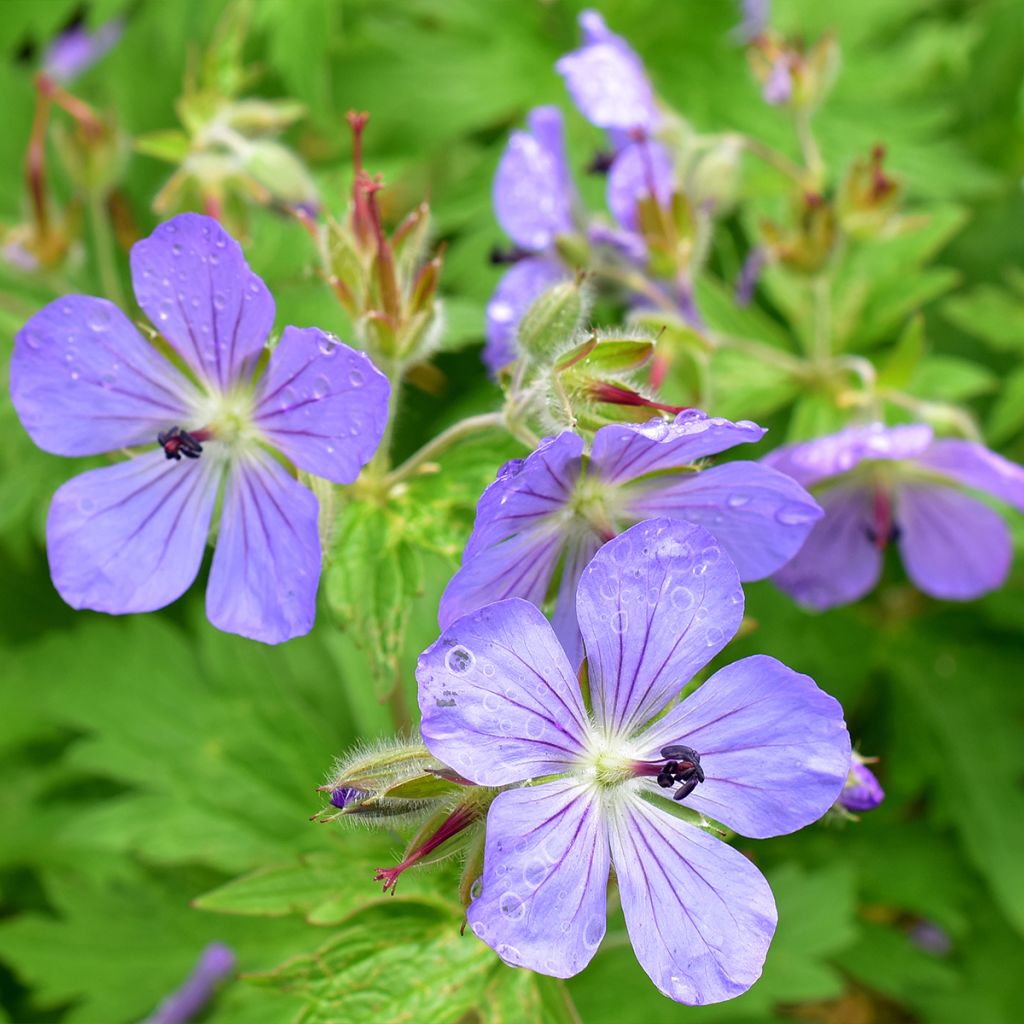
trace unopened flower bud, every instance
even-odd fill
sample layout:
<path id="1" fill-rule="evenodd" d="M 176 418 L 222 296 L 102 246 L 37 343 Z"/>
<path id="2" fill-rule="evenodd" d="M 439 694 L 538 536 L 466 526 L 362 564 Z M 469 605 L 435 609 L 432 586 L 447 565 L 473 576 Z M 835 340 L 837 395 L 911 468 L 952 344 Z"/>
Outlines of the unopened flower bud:
<path id="1" fill-rule="evenodd" d="M 881 804 L 885 795 L 883 789 L 875 776 L 858 755 L 854 754 L 851 762 L 850 771 L 845 785 L 838 798 L 838 804 L 847 811 L 854 813 L 860 813 L 872 810 Z"/>
<path id="2" fill-rule="evenodd" d="M 372 749 L 359 751 L 338 760 L 328 780 L 318 791 L 325 794 L 330 806 L 316 817 L 321 821 L 334 820 L 342 816 L 355 816 L 370 823 L 390 825 L 397 819 L 423 812 L 438 800 L 460 790 L 461 784 L 446 775 L 447 768 L 431 756 L 422 744 L 390 741 Z"/>
<path id="3" fill-rule="evenodd" d="M 242 166 L 268 193 L 273 201 L 279 206 L 317 210 L 319 206 L 319 197 L 315 185 L 306 168 L 297 156 L 278 142 L 264 139 L 256 141 L 246 147 L 242 159 Z"/>
<path id="4" fill-rule="evenodd" d="M 582 279 L 578 277 L 567 281 L 560 282 L 541 294 L 529 307 L 520 322 L 518 332 L 520 349 L 530 357 L 541 358 L 554 352 L 575 334 L 585 313 L 586 303 Z"/>

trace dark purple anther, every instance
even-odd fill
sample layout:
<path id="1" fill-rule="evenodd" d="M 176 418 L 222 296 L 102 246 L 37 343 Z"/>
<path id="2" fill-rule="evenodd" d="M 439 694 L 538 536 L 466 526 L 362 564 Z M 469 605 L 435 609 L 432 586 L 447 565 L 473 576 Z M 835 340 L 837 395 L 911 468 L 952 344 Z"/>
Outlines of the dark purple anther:
<path id="1" fill-rule="evenodd" d="M 236 959 L 232 950 L 224 944 L 214 942 L 205 947 L 193 971 L 179 988 L 166 997 L 152 1014 L 142 1024 L 186 1024 L 194 1018 L 206 1007 L 219 983 L 234 971 Z"/>
<path id="2" fill-rule="evenodd" d="M 658 784 L 663 788 L 668 788 L 678 783 L 680 787 L 673 795 L 674 800 L 681 801 L 691 794 L 698 784 L 702 783 L 706 777 L 700 763 L 700 754 L 692 748 L 681 744 L 674 744 L 661 748 L 660 755 L 667 760 L 657 776 Z"/>
<path id="3" fill-rule="evenodd" d="M 167 431 L 158 434 L 157 440 L 163 449 L 168 460 L 179 461 L 182 456 L 192 459 L 197 459 L 203 451 L 200 439 L 206 439 L 206 435 L 198 431 L 194 435 L 182 430 L 177 426 L 173 426 Z"/>

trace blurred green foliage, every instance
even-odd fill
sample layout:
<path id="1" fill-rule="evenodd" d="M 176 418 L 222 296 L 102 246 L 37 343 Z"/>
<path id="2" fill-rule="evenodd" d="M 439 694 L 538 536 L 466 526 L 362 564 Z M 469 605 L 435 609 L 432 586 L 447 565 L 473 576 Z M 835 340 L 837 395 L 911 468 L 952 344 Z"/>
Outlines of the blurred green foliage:
<path id="1" fill-rule="evenodd" d="M 1024 1000 L 1024 806 L 1020 740 L 1024 717 L 1024 565 L 1002 592 L 969 606 L 940 605 L 912 592 L 894 566 L 880 591 L 860 605 L 810 617 L 765 583 L 748 587 L 748 614 L 757 626 L 727 654 L 772 653 L 841 699 L 862 752 L 878 756 L 888 801 L 861 821 L 749 846 L 777 893 L 781 922 L 761 982 L 736 1002 L 695 1010 L 660 997 L 636 963 L 618 914 L 591 969 L 566 985 L 503 967 L 488 949 L 460 931 L 453 872 L 409 873 L 396 899 L 379 897 L 371 872 L 399 849 L 399 839 L 305 821 L 320 806 L 314 790 L 336 754 L 350 744 L 388 734 L 414 704 L 414 657 L 436 637 L 436 599 L 457 562 L 479 492 L 516 443 L 486 434 L 445 455 L 441 474 L 411 484 L 400 515 L 385 523 L 349 507 L 323 584 L 319 626 L 313 635 L 273 650 L 213 631 L 202 615 L 201 588 L 164 613 L 122 621 L 64 608 L 49 583 L 42 533 L 50 493 L 80 466 L 35 450 L 6 402 L 0 403 L 0 664 L 0 1021 L 128 1022 L 140 1019 L 185 977 L 204 943 L 217 938 L 235 947 L 248 980 L 229 985 L 205 1019 L 216 1022 L 457 1021 L 642 1021 L 1013 1022 Z M 843 51 L 841 78 L 815 123 L 826 164 L 841 168 L 880 141 L 913 209 L 929 213 L 926 228 L 883 246 L 836 284 L 837 333 L 848 351 L 888 346 L 878 368 L 892 385 L 924 398 L 966 402 L 1008 456 L 1024 461 L 1024 198 L 1024 19 L 1015 0 L 778 0 L 773 24 L 811 39 L 832 28 Z M 458 417 L 492 407 L 498 395 L 479 364 L 484 304 L 499 275 L 486 256 L 500 235 L 490 212 L 490 180 L 508 132 L 538 102 L 568 105 L 552 62 L 577 41 L 575 0 L 262 0 L 252 5 L 244 49 L 249 95 L 302 102 L 307 115 L 284 135 L 310 167 L 328 210 L 343 211 L 351 179 L 347 109 L 370 110 L 366 162 L 386 175 L 385 214 L 393 222 L 427 193 L 446 254 L 442 283 L 447 315 L 438 387 L 406 392 L 393 441 L 398 459 Z M 0 134 L 0 222 L 15 226 L 28 215 L 21 170 L 34 112 L 33 71 L 45 43 L 76 17 L 93 26 L 124 16 L 123 41 L 73 88 L 132 137 L 175 129 L 185 75 L 214 36 L 226 0 L 4 0 L 0 14 L 5 131 Z M 797 157 L 788 118 L 763 104 L 731 31 L 739 12 L 726 0 L 594 0 L 610 24 L 642 53 L 659 92 L 703 131 L 746 130 Z M 247 256 L 276 296 L 280 323 L 315 324 L 348 337 L 349 322 L 329 290 L 312 272 L 313 246 L 293 220 L 254 208 L 248 223 Z M 831 428 L 830 411 L 787 378 L 725 352 L 714 411 L 788 429 L 777 411 L 797 400 L 789 431 L 800 436 Z M 740 311 L 728 294 L 744 224 L 729 222 L 698 300 L 712 324 L 786 349 L 796 296 L 778 274 L 765 277 L 766 303 Z M 59 290 L 101 292 L 97 240 L 87 232 L 79 250 L 53 275 L 25 275 L 0 262 L 0 348 L 5 366 L 15 329 Z M 133 228 L 144 235 L 156 221 L 150 205 L 170 173 L 162 161 L 135 153 L 117 187 Z M 570 115 L 570 147 L 580 167 L 597 136 Z M 127 290 L 127 253 L 117 248 L 115 272 Z M 937 947 L 919 938 L 932 925 L 946 937 Z M 56 190 L 70 195 L 69 178 L 54 170 Z"/>

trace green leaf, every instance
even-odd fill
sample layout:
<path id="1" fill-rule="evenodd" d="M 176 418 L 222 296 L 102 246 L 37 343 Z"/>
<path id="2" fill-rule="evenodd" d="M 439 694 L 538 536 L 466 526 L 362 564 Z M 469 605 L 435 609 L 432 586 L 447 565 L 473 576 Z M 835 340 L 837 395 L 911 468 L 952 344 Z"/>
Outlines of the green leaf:
<path id="1" fill-rule="evenodd" d="M 941 355 L 930 355 L 920 362 L 911 380 L 908 390 L 913 394 L 932 401 L 963 401 L 991 391 L 995 388 L 997 379 L 993 372 L 980 364 L 953 356 Z"/>
<path id="2" fill-rule="evenodd" d="M 998 444 L 1006 441 L 1018 433 L 1024 425 L 1024 367 L 1015 370 L 1006 377 L 1001 390 L 993 404 L 987 424 L 987 435 L 991 442 Z"/>
<path id="3" fill-rule="evenodd" d="M 1024 347 L 1024 298 L 996 285 L 982 285 L 968 292 L 954 296 L 944 302 L 941 311 L 947 319 L 969 335 L 980 339 L 997 351 L 1021 351 Z"/>

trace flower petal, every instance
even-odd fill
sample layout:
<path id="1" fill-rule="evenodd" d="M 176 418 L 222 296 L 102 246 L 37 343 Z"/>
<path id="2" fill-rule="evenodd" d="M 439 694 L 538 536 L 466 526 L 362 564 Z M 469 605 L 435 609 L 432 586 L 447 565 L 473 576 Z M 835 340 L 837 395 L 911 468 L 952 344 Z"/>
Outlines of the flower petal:
<path id="1" fill-rule="evenodd" d="M 506 963 L 564 979 L 580 972 L 592 959 L 605 933 L 609 852 L 601 807 L 593 789 L 578 781 L 556 780 L 539 786 L 509 790 L 498 795 L 488 812 L 482 892 L 466 911 L 473 933 L 493 948 Z"/>
<path id="2" fill-rule="evenodd" d="M 581 753 L 586 733 L 586 717 L 577 679 L 547 620 L 537 608 L 524 601 L 516 599 L 498 602 L 457 620 L 420 657 L 417 667 L 422 737 L 433 755 L 479 785 L 503 785 L 566 770 Z"/>
<path id="3" fill-rule="evenodd" d="M 637 958 L 660 991 L 676 1001 L 694 1005 L 724 1001 L 745 992 L 760 975 L 778 917 L 769 884 L 754 865 L 737 850 L 641 799 L 622 802 L 608 832 L 627 927 Z"/>
<path id="4" fill-rule="evenodd" d="M 293 479 L 273 458 L 259 450 L 239 458 L 231 467 L 225 491 L 221 523 L 206 596 L 207 615 L 211 623 L 219 629 L 273 645 L 308 633 L 315 619 L 317 589 L 321 567 L 321 550 L 318 529 L 318 502 L 313 493 Z"/>
<path id="5" fill-rule="evenodd" d="M 956 481 L 966 487 L 990 494 L 1024 512 L 1024 468 L 975 442 L 948 439 L 934 442 L 916 461 L 921 465 L 934 470 Z"/>
<path id="6" fill-rule="evenodd" d="M 592 462 L 597 473 L 606 481 L 623 481 L 632 480 L 646 474 L 679 468 L 707 456 L 719 453 L 741 443 L 752 443 L 761 439 L 766 431 L 750 421 L 732 422 L 718 417 L 710 418 L 698 410 L 686 410 L 677 415 L 674 421 L 653 419 L 644 424 L 613 424 L 602 427 L 595 435 L 592 452 Z"/>
<path id="7" fill-rule="evenodd" d="M 594 532 L 574 534 L 565 547 L 556 602 L 552 615 L 552 626 L 573 667 L 578 670 L 584 658 L 583 646 L 576 613 L 576 594 L 582 573 L 602 545 L 602 540 Z"/>
<path id="8" fill-rule="evenodd" d="M 38 447 L 58 455 L 77 456 L 97 454 L 145 443 L 156 444 L 157 434 L 175 425 L 196 427 L 192 417 L 200 397 L 193 384 L 147 343 L 119 309 L 107 300 L 72 294 L 47 305 L 27 322 L 16 336 L 10 371 L 10 395 L 23 425 Z"/>
<path id="9" fill-rule="evenodd" d="M 600 727 L 627 735 L 656 715 L 735 634 L 743 615 L 743 595 L 735 566 L 722 554 L 712 535 L 698 525 L 657 518 L 638 524 L 606 544 L 586 567 L 578 589 L 577 608 L 588 664 L 594 715 Z"/>
<path id="10" fill-rule="evenodd" d="M 539 107 L 529 113 L 529 132 L 512 132 L 498 167 L 493 188 L 494 213 L 503 230 L 519 245 L 531 251 L 540 251 L 552 245 L 557 235 L 572 230 L 572 193 L 564 146 L 562 114 L 556 107 Z"/>
<path id="11" fill-rule="evenodd" d="M 464 561 L 463 566 L 448 583 L 441 600 L 438 615 L 441 628 L 447 628 L 453 621 L 470 612 L 506 598 L 520 598 L 540 607 L 544 602 L 565 542 L 557 530 L 547 526 L 541 526 L 511 538 Z"/>
<path id="12" fill-rule="evenodd" d="M 702 525 L 712 533 L 735 564 L 742 580 L 758 580 L 770 575 L 788 562 L 802 546 L 815 523 L 822 518 L 822 511 L 812 497 L 791 477 L 754 462 L 734 461 L 699 472 L 657 477 L 636 482 L 623 489 L 630 495 L 625 512 L 636 519 L 664 516 L 682 519 Z"/>
<path id="13" fill-rule="evenodd" d="M 597 11 L 585 11 L 579 16 L 584 35 L 584 46 L 558 60 L 555 68 L 565 79 L 567 88 L 580 112 L 595 126 L 608 129 L 631 129 L 654 130 L 660 119 L 652 88 L 641 60 L 623 38 L 609 31 Z"/>
<path id="14" fill-rule="evenodd" d="M 746 837 L 763 838 L 790 833 L 819 819 L 832 805 L 844 787 L 849 772 L 851 749 L 841 704 L 816 686 L 810 677 L 797 673 L 772 657 L 758 656 L 747 657 L 718 671 L 654 725 L 643 738 L 649 757 L 657 757 L 661 747 L 681 743 L 698 751 L 706 779 L 685 799 L 686 805 L 721 822 Z"/>
<path id="15" fill-rule="evenodd" d="M 999 587 L 1005 582 L 1012 562 L 1012 544 L 1006 525 L 997 513 L 980 502 L 951 488 L 933 485 L 905 485 L 897 492 L 896 517 L 900 528 L 899 547 L 908 575 L 921 590 L 934 597 L 951 600 L 971 600 Z"/>
<path id="16" fill-rule="evenodd" d="M 637 204 L 643 199 L 653 196 L 662 207 L 670 201 L 674 183 L 674 168 L 672 158 L 664 146 L 654 141 L 642 140 L 627 145 L 616 156 L 609 171 L 607 186 L 607 198 L 608 206 L 616 220 L 623 227 L 634 232 L 638 228 Z"/>
<path id="17" fill-rule="evenodd" d="M 238 243 L 214 219 L 196 214 L 181 214 L 158 226 L 154 232 L 133 247 L 130 260 L 136 298 L 148 317 L 199 377 L 224 389 L 251 371 L 273 325 L 275 304 L 262 280 L 250 270 Z"/>
<path id="18" fill-rule="evenodd" d="M 500 281 L 487 306 L 486 343 L 483 360 L 493 375 L 518 358 L 517 333 L 520 320 L 535 300 L 552 286 L 568 279 L 569 273 L 558 263 L 548 258 L 527 258 L 519 261 L 509 268 Z"/>
<path id="19" fill-rule="evenodd" d="M 932 443 L 932 430 L 928 425 L 918 424 L 887 427 L 879 423 L 851 427 L 833 435 L 785 446 L 770 453 L 762 459 L 764 463 L 794 478 L 804 486 L 809 487 L 830 477 L 846 473 L 865 460 L 898 460 L 915 458 Z"/>
<path id="20" fill-rule="evenodd" d="M 539 605 L 543 602 L 565 543 L 569 538 L 553 518 L 565 508 L 580 470 L 583 442 L 579 436 L 566 432 L 545 441 L 524 460 L 513 460 L 500 469 L 496 480 L 486 488 L 478 504 L 475 527 L 464 552 L 462 566 L 447 587 L 440 604 L 439 619 L 442 628 L 469 611 L 508 597 L 520 597 Z"/>
<path id="21" fill-rule="evenodd" d="M 54 495 L 47 522 L 47 547 L 53 583 L 68 605 L 115 614 L 146 612 L 161 608 L 178 598 L 194 580 L 202 560 L 223 463 L 209 450 L 199 460 L 168 461 L 162 451 L 154 451 L 117 464 L 82 473 L 64 484 Z"/>
<path id="22" fill-rule="evenodd" d="M 340 484 L 352 483 L 377 450 L 388 418 L 389 382 L 365 353 L 350 348 L 319 329 L 289 327 L 285 329 L 259 385 L 254 419 L 268 440 L 301 469 Z"/>
<path id="23" fill-rule="evenodd" d="M 772 577 L 774 582 L 801 604 L 821 610 L 858 600 L 874 587 L 881 573 L 882 553 L 872 539 L 874 513 L 871 491 L 855 485 L 834 486 L 816 496 L 825 515 L 814 526 L 804 544 L 791 561 Z"/>
<path id="24" fill-rule="evenodd" d="M 474 526 L 465 554 L 469 557 L 546 521 L 549 517 L 562 511 L 569 500 L 581 470 L 582 438 L 571 432 L 565 431 L 558 435 L 547 438 L 524 460 L 511 460 L 500 469 L 494 482 L 485 489 L 478 503 Z"/>

